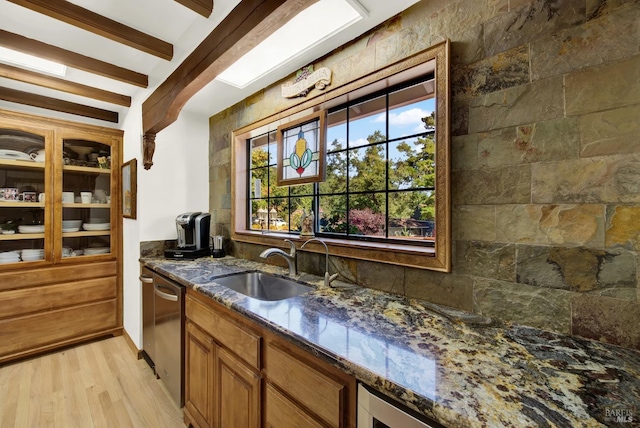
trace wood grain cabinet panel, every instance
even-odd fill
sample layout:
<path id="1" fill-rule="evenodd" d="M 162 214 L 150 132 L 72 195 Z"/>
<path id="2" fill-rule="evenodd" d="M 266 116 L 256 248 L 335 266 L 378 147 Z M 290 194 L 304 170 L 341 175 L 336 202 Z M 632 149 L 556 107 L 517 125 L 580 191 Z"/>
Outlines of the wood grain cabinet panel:
<path id="1" fill-rule="evenodd" d="M 48 345 L 63 343 L 90 335 L 98 331 L 105 331 L 116 328 L 118 324 L 116 317 L 116 299 L 113 300 L 30 315 L 0 320 L 0 362 L 10 357 L 18 357 Z"/>
<path id="2" fill-rule="evenodd" d="M 218 384 L 216 388 L 219 401 L 218 411 L 219 421 L 218 427 L 241 428 L 260 428 L 260 393 L 261 381 L 260 376 L 227 351 L 220 349 L 216 367 Z"/>
<path id="3" fill-rule="evenodd" d="M 16 316 L 30 314 L 36 312 L 54 310 L 86 303 L 116 298 L 116 277 L 89 280 L 52 285 L 33 288 L 26 288 L 8 291 L 1 293 L 2 305 L 0 305 L 0 319 Z"/>
<path id="4" fill-rule="evenodd" d="M 270 343 L 267 347 L 267 376 L 270 381 L 277 385 L 290 396 L 312 411 L 333 427 L 341 427 L 341 422 L 344 385 L 326 376 L 311 366 L 297 359 Z"/>
<path id="5" fill-rule="evenodd" d="M 0 292 L 7 290 L 13 290 L 23 288 L 27 288 L 58 283 L 66 283 L 104 277 L 118 276 L 118 268 L 116 260 L 107 262 L 95 262 L 84 264 L 65 266 L 54 266 L 36 269 L 32 268 L 25 270 L 16 270 L 4 272 L 0 272 Z"/>
<path id="6" fill-rule="evenodd" d="M 324 425 L 318 422 L 279 392 L 275 387 L 267 383 L 266 388 L 266 395 L 265 399 L 266 405 L 265 423 L 267 428 L 298 428 L 302 427 L 313 428 L 324 428 Z"/>
<path id="7" fill-rule="evenodd" d="M 214 389 L 215 349 L 212 338 L 201 331 L 193 324 L 189 322 L 186 326 L 186 337 L 185 362 L 187 369 L 185 375 L 185 409 L 195 421 L 200 428 L 208 428 L 213 426 Z"/>
<path id="8" fill-rule="evenodd" d="M 189 318 L 217 341 L 229 349 L 252 367 L 259 370 L 260 358 L 260 337 L 245 328 L 214 313 L 211 308 L 200 302 L 191 296 L 187 296 L 186 303 L 187 311 Z"/>

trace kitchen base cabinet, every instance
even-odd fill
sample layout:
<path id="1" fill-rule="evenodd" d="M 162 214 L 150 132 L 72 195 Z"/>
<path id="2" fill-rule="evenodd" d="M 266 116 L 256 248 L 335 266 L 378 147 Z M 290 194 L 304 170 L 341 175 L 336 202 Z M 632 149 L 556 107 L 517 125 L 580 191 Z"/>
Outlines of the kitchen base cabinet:
<path id="1" fill-rule="evenodd" d="M 191 322 L 187 322 L 185 338 L 185 411 L 185 423 L 204 428 L 213 426 L 214 382 L 215 356 L 215 346 L 212 338 L 202 331 Z"/>
<path id="2" fill-rule="evenodd" d="M 248 329 L 208 307 L 203 298 L 188 290 L 185 306 L 186 310 L 185 395 L 184 422 L 189 425 L 201 428 L 212 427 L 259 428 L 261 407 L 260 397 L 261 379 L 259 368 L 260 339 L 252 330 Z"/>
<path id="3" fill-rule="evenodd" d="M 260 374 L 253 371 L 227 351 L 220 349 L 218 354 L 216 370 L 217 374 L 217 380 L 214 390 L 219 402 L 218 410 L 220 422 L 220 427 L 249 428 L 260 428 L 260 395 L 261 379 Z"/>
<path id="4" fill-rule="evenodd" d="M 268 382 L 275 385 L 289 397 L 291 404 L 296 403 L 298 410 L 310 419 L 322 421 L 324 425 L 337 428 L 346 426 L 344 406 L 345 402 L 345 396 L 350 387 L 349 380 L 341 376 L 342 373 L 323 373 L 319 362 L 315 362 L 303 355 L 296 355 L 291 346 L 273 340 L 266 346 L 266 360 L 265 364 Z M 275 403 L 266 403 L 273 406 Z M 351 387 L 355 388 L 355 384 Z"/>
<path id="5" fill-rule="evenodd" d="M 324 425 L 318 422 L 306 413 L 295 404 L 278 391 L 272 384 L 266 384 L 266 412 L 265 416 L 266 422 L 265 424 L 267 428 L 297 428 L 301 427 L 316 428 L 324 428 Z"/>
<path id="6" fill-rule="evenodd" d="M 87 266 L 71 266 L 36 269 L 31 270 L 27 273 L 0 273 L 0 355 L 0 363 L 9 361 L 104 335 L 116 335 L 121 333 L 119 317 L 117 277 L 117 266 L 114 261 Z"/>
<path id="7" fill-rule="evenodd" d="M 186 372 L 184 420 L 187 425 L 202 427 L 270 427 L 277 428 L 320 427 L 355 428 L 356 384 L 355 379 L 231 310 L 188 288 L 186 300 Z"/>

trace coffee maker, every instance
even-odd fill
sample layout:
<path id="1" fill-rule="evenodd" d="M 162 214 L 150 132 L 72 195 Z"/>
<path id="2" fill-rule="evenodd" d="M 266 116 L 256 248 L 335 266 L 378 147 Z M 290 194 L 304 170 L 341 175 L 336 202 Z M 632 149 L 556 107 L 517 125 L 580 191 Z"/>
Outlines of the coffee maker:
<path id="1" fill-rule="evenodd" d="M 177 248 L 165 250 L 164 254 L 166 258 L 187 259 L 191 260 L 210 255 L 209 240 L 210 221 L 211 217 L 210 213 L 192 212 L 187 212 L 177 216 L 175 220 L 177 233 L 178 237 L 177 242 Z"/>

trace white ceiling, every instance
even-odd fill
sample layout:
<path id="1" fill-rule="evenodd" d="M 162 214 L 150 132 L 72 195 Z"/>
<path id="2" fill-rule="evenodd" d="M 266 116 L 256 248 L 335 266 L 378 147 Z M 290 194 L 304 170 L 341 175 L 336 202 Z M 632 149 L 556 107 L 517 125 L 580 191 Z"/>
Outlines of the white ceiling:
<path id="1" fill-rule="evenodd" d="M 4 0 L 0 0 L 0 29 L 15 33 L 123 67 L 149 76 L 149 88 L 141 88 L 79 70 L 68 68 L 65 79 L 133 97 L 132 108 L 128 108 L 0 77 L 0 86 L 34 93 L 118 112 L 120 125 L 128 114 L 140 114 L 140 105 L 226 16 L 241 0 L 215 0 L 212 15 L 207 19 L 173 0 L 69 0 L 73 3 L 170 43 L 174 45 L 174 56 L 170 62 L 118 43 Z M 419 0 L 359 0 L 369 15 L 359 22 L 274 71 L 242 90 L 217 81 L 211 83 L 192 98 L 183 109 L 206 116 L 211 116 L 312 62 L 414 4 Z M 62 117 L 67 119 L 114 126 L 101 121 L 0 101 L 0 107 Z"/>

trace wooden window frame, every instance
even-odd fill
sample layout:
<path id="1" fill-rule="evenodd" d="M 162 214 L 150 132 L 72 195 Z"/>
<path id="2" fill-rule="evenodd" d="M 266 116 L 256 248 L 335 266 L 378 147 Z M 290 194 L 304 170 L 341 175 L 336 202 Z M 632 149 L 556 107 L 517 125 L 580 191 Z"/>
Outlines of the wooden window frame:
<path id="1" fill-rule="evenodd" d="M 449 54 L 450 44 L 448 40 L 410 57 L 301 103 L 286 110 L 234 131 L 231 136 L 232 148 L 232 172 L 231 237 L 235 241 L 267 246 L 283 247 L 283 239 L 291 239 L 298 247 L 308 239 L 287 233 L 265 232 L 247 229 L 248 185 L 247 140 L 271 131 L 277 131 L 278 127 L 341 104 L 348 99 L 358 98 L 386 87 L 391 87 L 425 73 L 425 67 L 435 74 L 436 110 L 436 233 L 434 247 L 406 244 L 358 241 L 334 238 L 323 238 L 331 255 L 336 256 L 446 272 L 451 271 L 451 202 L 450 179 L 450 99 Z M 306 247 L 313 251 L 325 251 L 319 245 Z"/>

